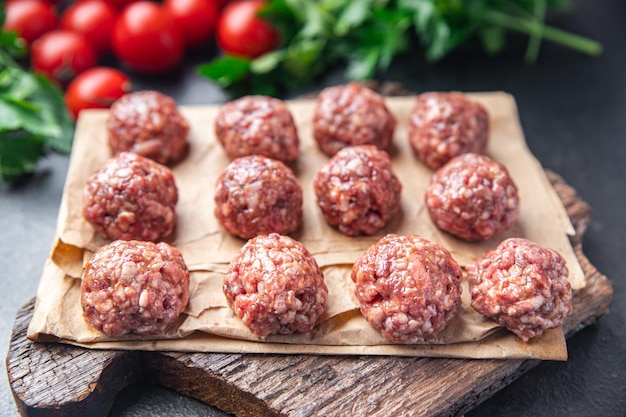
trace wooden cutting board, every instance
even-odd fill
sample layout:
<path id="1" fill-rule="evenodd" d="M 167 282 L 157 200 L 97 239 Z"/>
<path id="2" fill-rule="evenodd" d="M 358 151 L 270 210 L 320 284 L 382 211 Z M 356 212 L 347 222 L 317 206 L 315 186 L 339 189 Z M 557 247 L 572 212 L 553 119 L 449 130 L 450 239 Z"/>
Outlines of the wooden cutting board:
<path id="1" fill-rule="evenodd" d="M 144 379 L 167 387 L 241 417 L 278 416 L 300 417 L 317 416 L 453 416 L 463 414 L 538 364 L 539 360 L 478 360 L 361 356 L 272 355 L 118 351 L 98 351 L 52 343 L 33 343 L 26 338 L 26 331 L 33 312 L 33 299 L 17 313 L 7 359 L 9 381 L 19 412 L 24 416 L 106 416 L 116 396 L 123 388 Z M 566 208 L 576 230 L 572 243 L 586 276 L 586 287 L 574 293 L 574 314 L 567 319 L 564 328 L 567 336 L 595 322 L 606 313 L 613 293 L 610 282 L 587 260 L 582 251 L 581 241 L 591 216 L 591 208 L 557 175 L 548 171 L 548 176 Z"/>

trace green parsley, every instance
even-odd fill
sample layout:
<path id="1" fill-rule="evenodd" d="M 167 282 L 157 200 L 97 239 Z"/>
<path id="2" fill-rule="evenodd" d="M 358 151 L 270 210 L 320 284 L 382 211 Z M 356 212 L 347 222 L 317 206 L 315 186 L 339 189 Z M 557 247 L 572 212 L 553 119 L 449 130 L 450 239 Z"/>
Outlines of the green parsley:
<path id="1" fill-rule="evenodd" d="M 35 171 L 39 159 L 49 151 L 70 153 L 74 130 L 74 122 L 66 109 L 61 91 L 42 76 L 36 75 L 20 67 L 11 56 L 18 56 L 24 53 L 24 47 L 20 39 L 10 32 L 0 32 L 0 175 L 3 181 L 9 183 L 15 180 L 18 176 Z M 0 27 L 4 17 L 0 13 Z"/>
<path id="2" fill-rule="evenodd" d="M 525 56 L 527 63 L 536 61 L 542 40 L 550 41 L 589 55 L 599 55 L 602 49 L 600 44 L 592 40 L 545 25 L 545 16 L 548 11 L 565 10 L 569 5 L 569 0 L 269 0 L 259 15 L 272 23 L 282 34 L 281 48 L 253 60 L 228 56 L 222 56 L 198 67 L 199 73 L 237 94 L 249 93 L 276 95 L 282 90 L 300 87 L 336 63 L 344 64 L 348 80 L 363 80 L 372 78 L 378 70 L 386 70 L 396 55 L 412 49 L 422 51 L 429 62 L 438 61 L 462 45 L 472 40 L 478 40 L 487 54 L 495 54 L 504 49 L 508 32 L 517 32 L 528 36 L 529 41 Z M 416 39 L 419 45 L 412 45 Z"/>

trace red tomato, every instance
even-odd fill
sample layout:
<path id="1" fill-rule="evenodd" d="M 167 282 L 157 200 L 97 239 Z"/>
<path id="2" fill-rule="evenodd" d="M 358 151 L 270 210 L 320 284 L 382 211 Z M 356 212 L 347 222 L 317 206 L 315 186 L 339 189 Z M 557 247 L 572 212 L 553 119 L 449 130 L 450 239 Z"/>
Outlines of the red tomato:
<path id="1" fill-rule="evenodd" d="M 226 53 L 251 58 L 255 58 L 274 49 L 279 39 L 278 32 L 264 20 L 257 16 L 258 10 L 266 4 L 261 0 L 242 0 L 226 4 L 218 20 L 216 33 L 218 46 Z"/>
<path id="2" fill-rule="evenodd" d="M 68 86 L 65 95 L 65 102 L 68 109 L 72 115 L 76 118 L 81 110 L 91 108 L 109 108 L 112 103 L 119 98 L 130 91 L 131 87 L 130 81 L 128 77 L 120 71 L 109 67 L 95 67 L 85 71 L 77 76 Z"/>
<path id="3" fill-rule="evenodd" d="M 72 4 L 62 13 L 60 21 L 60 28 L 82 33 L 94 47 L 97 53 L 104 55 L 108 54 L 111 48 L 110 43 L 111 34 L 116 20 L 116 10 L 109 4 L 103 0 L 88 0 L 81 2 Z"/>
<path id="4" fill-rule="evenodd" d="M 184 51 L 184 43 L 182 34 L 165 8 L 155 3 L 144 1 L 139 1 L 126 6 L 119 15 L 112 34 L 112 48 L 117 58 L 133 70 L 142 73 L 162 73 L 172 69 L 180 62 Z"/>
<path id="5" fill-rule="evenodd" d="M 43 35 L 32 44 L 31 53 L 31 66 L 34 71 L 44 75 L 64 85 L 78 74 L 96 65 L 98 60 L 97 55 L 93 47 L 82 34 L 64 30 L 53 30 Z"/>
<path id="6" fill-rule="evenodd" d="M 184 36 L 187 47 L 191 48 L 195 48 L 207 43 L 213 36 L 218 13 L 218 3 L 214 0 L 165 0 L 164 6 L 172 17 Z"/>
<path id="7" fill-rule="evenodd" d="M 56 28 L 57 22 L 57 16 L 52 6 L 48 3 L 41 0 L 15 0 L 7 2 L 5 6 L 5 21 L 3 25 L 3 29 L 17 32 L 19 36 L 25 40 L 29 45 L 43 34 Z"/>
<path id="8" fill-rule="evenodd" d="M 128 4 L 138 1 L 139 0 L 103 0 L 107 3 L 114 7 L 118 11 Z M 79 0 L 76 2 L 81 2 L 88 1 L 90 0 Z"/>
<path id="9" fill-rule="evenodd" d="M 232 1 L 230 0 L 216 0 L 216 2 L 218 3 L 218 7 L 220 10 L 228 3 Z"/>

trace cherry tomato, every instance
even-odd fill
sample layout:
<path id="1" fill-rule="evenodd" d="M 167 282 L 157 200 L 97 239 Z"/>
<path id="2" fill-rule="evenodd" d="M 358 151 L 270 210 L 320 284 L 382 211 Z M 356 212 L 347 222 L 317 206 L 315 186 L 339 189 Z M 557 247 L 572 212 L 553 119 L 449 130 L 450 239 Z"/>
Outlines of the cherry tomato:
<path id="1" fill-rule="evenodd" d="M 109 108 L 112 103 L 119 98 L 130 91 L 131 85 L 129 78 L 122 72 L 113 68 L 105 67 L 95 67 L 85 71 L 77 76 L 68 86 L 65 95 L 65 102 L 68 109 L 75 119 L 81 110 L 85 109 L 104 108 Z"/>
<path id="2" fill-rule="evenodd" d="M 232 1 L 230 0 L 216 0 L 216 1 L 218 5 L 218 9 L 223 9 L 223 7 L 228 3 Z"/>
<path id="3" fill-rule="evenodd" d="M 218 46 L 226 53 L 251 58 L 255 58 L 274 49 L 279 39 L 278 32 L 264 20 L 257 16 L 258 11 L 266 4 L 261 0 L 242 0 L 226 4 L 218 20 L 216 33 Z"/>
<path id="4" fill-rule="evenodd" d="M 104 1 L 112 6 L 118 11 L 119 11 L 125 6 L 129 4 L 140 0 L 104 0 Z M 88 1 L 90 0 L 79 0 L 76 2 L 83 2 Z"/>
<path id="5" fill-rule="evenodd" d="M 65 30 L 53 30 L 43 35 L 32 44 L 31 53 L 31 67 L 34 71 L 44 75 L 64 85 L 78 74 L 96 65 L 98 61 L 97 55 L 94 48 L 86 39 L 82 34 Z"/>
<path id="6" fill-rule="evenodd" d="M 119 15 L 112 34 L 112 48 L 116 57 L 134 71 L 142 73 L 162 73 L 172 69 L 180 62 L 184 51 L 184 43 L 182 34 L 165 8 L 155 3 L 144 1 L 139 1 L 126 6 Z"/>
<path id="7" fill-rule="evenodd" d="M 110 43 L 111 34 L 116 20 L 116 10 L 109 4 L 103 0 L 88 0 L 81 2 L 72 4 L 62 13 L 60 21 L 60 28 L 82 33 L 94 47 L 97 53 L 104 55 L 108 54 L 111 48 Z"/>
<path id="8" fill-rule="evenodd" d="M 207 43 L 213 36 L 219 10 L 217 0 L 165 0 L 164 6 L 170 14 L 181 31 L 185 39 L 186 46 L 189 48 L 196 48 Z"/>
<path id="9" fill-rule="evenodd" d="M 55 29 L 57 24 L 57 16 L 52 6 L 48 3 L 41 0 L 14 0 L 6 3 L 5 8 L 5 21 L 3 25 L 4 30 L 14 31 L 30 45 L 38 38 L 45 33 Z"/>

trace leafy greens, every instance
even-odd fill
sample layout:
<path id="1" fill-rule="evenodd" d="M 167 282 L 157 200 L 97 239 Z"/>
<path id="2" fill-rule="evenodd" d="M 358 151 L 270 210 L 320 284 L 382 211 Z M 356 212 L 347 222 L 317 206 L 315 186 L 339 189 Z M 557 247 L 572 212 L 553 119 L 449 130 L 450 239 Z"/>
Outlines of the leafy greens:
<path id="1" fill-rule="evenodd" d="M 302 85 L 337 63 L 345 63 L 347 79 L 360 80 L 372 78 L 377 70 L 386 70 L 396 55 L 415 47 L 412 43 L 418 42 L 429 62 L 438 61 L 460 46 L 474 39 L 479 40 L 485 53 L 494 54 L 504 49 L 508 32 L 519 32 L 529 37 L 525 60 L 532 63 L 536 60 L 542 40 L 548 40 L 590 55 L 601 54 L 601 45 L 592 40 L 544 24 L 546 13 L 551 10 L 565 10 L 569 5 L 569 0 L 269 0 L 259 15 L 269 21 L 282 33 L 282 44 L 280 48 L 253 60 L 230 56 L 222 56 L 199 66 L 198 73 L 239 94 L 245 91 L 274 95 L 281 90 L 294 88 Z"/>
<path id="2" fill-rule="evenodd" d="M 22 174 L 33 172 L 36 168 L 38 160 L 49 151 L 70 153 L 74 129 L 74 122 L 66 109 L 61 91 L 43 77 L 24 70 L 10 57 L 24 53 L 24 47 L 14 33 L 0 31 L 0 175 L 3 181 L 10 183 Z M 0 23 L 4 20 L 0 14 Z"/>

